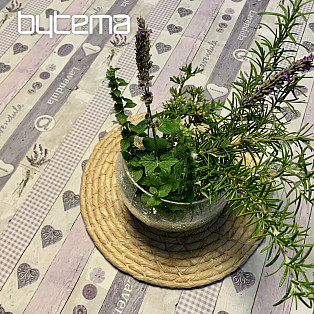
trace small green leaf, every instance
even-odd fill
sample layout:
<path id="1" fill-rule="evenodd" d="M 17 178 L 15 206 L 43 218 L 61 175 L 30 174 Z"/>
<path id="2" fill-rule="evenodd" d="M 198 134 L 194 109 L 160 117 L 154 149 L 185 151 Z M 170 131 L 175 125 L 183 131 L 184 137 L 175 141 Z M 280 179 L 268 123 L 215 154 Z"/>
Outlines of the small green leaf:
<path id="1" fill-rule="evenodd" d="M 282 277 L 279 283 L 279 287 L 281 287 L 286 279 L 286 278 L 288 274 L 289 267 L 287 265 L 284 272 L 284 275 L 283 273 Z"/>
<path id="2" fill-rule="evenodd" d="M 127 115 L 126 115 L 122 112 L 118 113 L 117 112 L 116 117 L 117 119 L 121 126 L 122 125 L 127 121 Z"/>
<path id="3" fill-rule="evenodd" d="M 122 94 L 121 93 L 118 89 L 116 89 L 112 91 L 115 96 L 118 97 Z"/>
<path id="4" fill-rule="evenodd" d="M 125 103 L 125 108 L 133 108 L 137 106 L 138 105 L 131 100 L 127 98 L 124 98 L 124 100 L 126 104 Z"/>
<path id="5" fill-rule="evenodd" d="M 176 120 L 169 119 L 167 118 L 163 118 L 165 119 L 160 119 L 160 124 L 161 124 L 159 128 L 157 129 L 161 132 L 165 134 L 169 134 L 176 129 L 177 129 L 178 123 Z"/>
<path id="6" fill-rule="evenodd" d="M 144 193 L 141 195 L 141 199 L 144 203 L 148 203 L 147 202 L 150 198 L 150 196 Z"/>
<path id="7" fill-rule="evenodd" d="M 154 151 L 155 150 L 155 146 L 154 139 L 152 138 L 146 137 L 148 138 L 144 138 L 143 140 L 143 144 L 146 149 L 146 150 L 150 151 Z"/>
<path id="8" fill-rule="evenodd" d="M 170 183 L 166 183 L 168 184 L 163 185 L 158 188 L 158 196 L 161 197 L 165 197 L 170 193 L 172 189 L 172 184 Z M 153 194 L 155 194 L 154 192 Z"/>
<path id="9" fill-rule="evenodd" d="M 149 190 L 150 193 L 156 195 L 157 195 L 158 191 L 156 187 L 152 186 L 151 186 Z"/>
<path id="10" fill-rule="evenodd" d="M 123 138 L 120 142 L 121 149 L 122 151 L 126 151 L 130 146 L 131 145 L 130 140 L 129 138 Z"/>
<path id="11" fill-rule="evenodd" d="M 132 131 L 138 134 L 142 134 L 145 131 L 146 127 L 146 121 L 144 120 L 142 121 L 136 125 L 133 125 L 133 124 L 130 126 Z"/>
<path id="12" fill-rule="evenodd" d="M 157 206 L 161 204 L 163 202 L 157 197 L 156 196 L 149 198 L 149 199 L 146 203 L 147 206 Z"/>
<path id="13" fill-rule="evenodd" d="M 168 141 L 165 139 L 161 138 L 157 138 L 156 140 L 157 144 L 157 148 L 160 149 L 165 149 L 168 145 Z"/>
<path id="14" fill-rule="evenodd" d="M 155 160 L 154 156 L 146 155 L 147 156 L 143 156 L 140 161 L 140 165 L 141 164 L 145 166 L 145 163 L 153 161 L 155 161 Z"/>
<path id="15" fill-rule="evenodd" d="M 130 164 L 134 167 L 140 167 L 139 159 L 136 157 L 134 157 L 130 162 Z"/>
<path id="16" fill-rule="evenodd" d="M 121 78 L 118 78 L 116 79 L 119 84 L 119 86 L 127 86 L 128 84 L 125 80 Z"/>
<path id="17" fill-rule="evenodd" d="M 131 174 L 133 178 L 136 181 L 134 182 L 138 182 L 141 179 L 143 174 L 143 170 L 141 169 L 137 170 L 133 169 L 131 170 Z"/>
<path id="18" fill-rule="evenodd" d="M 150 175 L 157 167 L 157 164 L 153 156 L 145 156 L 138 162 L 145 167 L 145 171 L 146 175 Z"/>
<path id="19" fill-rule="evenodd" d="M 143 144 L 145 148 L 149 151 L 154 151 L 155 149 L 155 140 L 152 138 L 151 138 L 148 137 L 143 139 Z M 158 138 L 156 139 L 157 149 L 163 149 L 167 147 L 168 145 L 168 141 L 166 139 Z"/>
<path id="20" fill-rule="evenodd" d="M 163 154 L 160 159 L 162 161 L 170 160 L 173 159 L 172 155 L 170 154 Z"/>
<path id="21" fill-rule="evenodd" d="M 139 180 L 138 184 L 139 183 L 141 185 L 149 186 L 151 184 L 151 180 L 148 178 L 150 177 L 144 176 Z"/>
<path id="22" fill-rule="evenodd" d="M 158 165 L 162 171 L 169 172 L 170 172 L 172 166 L 176 164 L 178 161 L 178 159 L 174 158 L 170 155 L 162 155 L 160 159 L 159 165 Z"/>

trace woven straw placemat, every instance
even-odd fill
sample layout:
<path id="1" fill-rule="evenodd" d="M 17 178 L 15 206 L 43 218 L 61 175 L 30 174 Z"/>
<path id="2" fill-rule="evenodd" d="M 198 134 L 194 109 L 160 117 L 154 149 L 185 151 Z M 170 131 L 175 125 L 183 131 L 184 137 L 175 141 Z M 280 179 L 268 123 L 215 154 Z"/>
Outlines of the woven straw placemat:
<path id="1" fill-rule="evenodd" d="M 235 219 L 233 214 L 228 215 L 225 213 L 213 223 L 189 232 L 173 233 L 166 232 L 147 227 L 136 219 L 127 209 L 120 198 L 115 176 L 115 162 L 120 146 L 120 133 L 117 126 L 103 138 L 96 146 L 87 163 L 82 176 L 80 195 L 81 201 L 81 212 L 87 229 L 96 246 L 111 263 L 121 270 L 140 280 L 159 286 L 187 288 L 204 285 L 221 279 L 242 265 L 259 244 L 249 237 L 253 230 L 253 226 L 248 228 L 243 227 L 247 218 L 241 217 Z"/>

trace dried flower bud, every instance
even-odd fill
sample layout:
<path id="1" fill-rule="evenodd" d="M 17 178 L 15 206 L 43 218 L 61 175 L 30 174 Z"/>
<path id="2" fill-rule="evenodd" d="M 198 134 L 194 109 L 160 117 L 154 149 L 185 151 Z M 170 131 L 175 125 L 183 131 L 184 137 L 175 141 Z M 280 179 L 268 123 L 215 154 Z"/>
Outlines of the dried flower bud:
<path id="1" fill-rule="evenodd" d="M 160 125 L 160 119 L 159 119 L 155 117 L 155 119 L 154 117 L 152 123 L 156 126 L 154 127 L 159 127 Z"/>
<path id="2" fill-rule="evenodd" d="M 195 160 L 198 158 L 198 154 L 196 153 L 191 153 L 191 157 Z"/>
<path id="3" fill-rule="evenodd" d="M 134 139 L 134 145 L 138 148 L 140 149 L 144 147 L 143 142 L 143 137 L 135 136 Z"/>

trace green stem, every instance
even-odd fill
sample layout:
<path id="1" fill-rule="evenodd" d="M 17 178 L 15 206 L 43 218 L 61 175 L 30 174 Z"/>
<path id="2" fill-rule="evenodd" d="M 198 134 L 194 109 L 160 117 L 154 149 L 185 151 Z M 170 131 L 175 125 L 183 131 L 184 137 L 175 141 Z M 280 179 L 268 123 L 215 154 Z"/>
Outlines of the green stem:
<path id="1" fill-rule="evenodd" d="M 151 102 L 152 101 L 146 101 L 145 104 L 147 108 L 147 113 L 149 117 L 150 124 L 152 125 L 152 131 L 154 140 L 155 148 L 155 158 L 158 164 L 159 160 L 159 157 L 157 145 L 157 138 L 156 131 L 155 127 L 152 122 L 153 120 L 150 106 Z M 149 92 L 147 88 L 145 88 L 145 94 L 147 94 Z"/>
<path id="2" fill-rule="evenodd" d="M 287 136 L 286 137 L 282 137 L 262 138 L 254 138 L 256 139 L 244 138 L 243 140 L 227 145 L 223 147 L 217 147 L 203 152 L 201 153 L 206 154 L 216 152 L 220 150 L 224 150 L 228 148 L 231 148 L 239 146 L 244 145 L 247 143 L 256 143 L 261 142 L 261 143 L 277 141 L 281 140 L 282 141 L 292 141 L 290 140 L 299 141 L 314 141 L 314 137 L 294 136 Z"/>

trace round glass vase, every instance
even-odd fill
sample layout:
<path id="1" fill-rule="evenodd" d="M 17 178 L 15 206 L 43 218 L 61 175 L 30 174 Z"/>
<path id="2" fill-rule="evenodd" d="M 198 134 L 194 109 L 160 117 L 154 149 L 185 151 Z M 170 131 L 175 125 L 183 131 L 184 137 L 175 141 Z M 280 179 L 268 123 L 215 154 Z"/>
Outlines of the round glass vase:
<path id="1" fill-rule="evenodd" d="M 141 199 L 141 195 L 144 193 L 152 197 L 152 195 L 134 181 L 129 171 L 126 163 L 121 154 L 122 153 L 118 153 L 116 164 L 116 173 L 117 185 L 119 189 L 122 200 L 128 209 L 134 216 L 145 224 L 160 230 L 172 232 L 187 231 L 200 227 L 215 220 L 222 212 L 226 204 L 225 198 L 218 199 L 216 202 L 212 203 L 206 198 L 192 203 L 184 202 L 176 202 L 162 199 L 163 203 L 155 207 L 148 207 Z M 167 206 L 167 204 L 175 205 L 184 209 L 178 210 L 170 210 Z"/>

